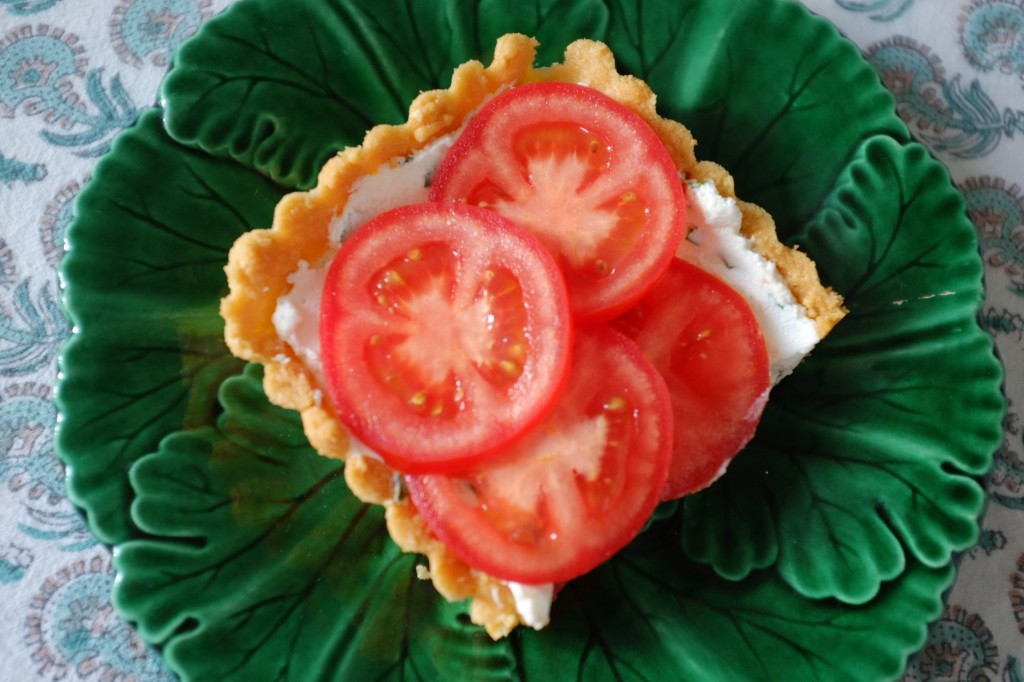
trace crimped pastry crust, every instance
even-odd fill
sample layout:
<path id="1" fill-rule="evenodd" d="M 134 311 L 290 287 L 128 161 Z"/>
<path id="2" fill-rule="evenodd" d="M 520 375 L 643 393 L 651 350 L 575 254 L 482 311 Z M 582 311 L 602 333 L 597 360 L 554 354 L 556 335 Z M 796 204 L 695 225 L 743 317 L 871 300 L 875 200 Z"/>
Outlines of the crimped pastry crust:
<path id="1" fill-rule="evenodd" d="M 333 256 L 328 230 L 331 220 L 342 213 L 354 181 L 415 152 L 437 139 L 459 129 L 471 113 L 499 89 L 526 82 L 554 80 L 587 84 L 637 112 L 656 131 L 684 178 L 713 181 L 723 196 L 736 197 L 731 176 L 715 163 L 696 161 L 694 140 L 684 125 L 658 116 L 653 92 L 641 79 L 616 73 L 613 54 L 602 42 L 579 40 L 567 47 L 564 63 L 534 69 L 536 40 L 514 33 L 498 39 L 493 62 L 487 67 L 473 60 L 456 68 L 450 88 L 422 93 L 411 103 L 408 121 L 398 126 L 382 125 L 369 130 L 361 146 L 344 150 L 325 164 L 312 191 L 288 194 L 277 204 L 271 229 L 254 230 L 240 237 L 231 250 L 227 267 L 229 294 L 221 303 L 227 345 L 237 357 L 265 365 L 264 389 L 271 402 L 300 412 L 309 443 L 322 455 L 346 460 L 345 476 L 350 489 L 365 502 L 384 505 L 389 532 L 399 548 L 428 556 L 430 577 L 440 594 L 452 601 L 471 599 L 470 616 L 494 638 L 505 636 L 520 622 L 510 590 L 504 583 L 473 570 L 452 555 L 430 532 L 408 499 L 401 494 L 395 473 L 375 458 L 359 455 L 317 384 L 317 372 L 305 366 L 288 344 L 278 337 L 272 319 L 278 298 L 289 290 L 288 276 L 303 262 L 316 265 Z M 778 242 L 772 217 L 755 205 L 739 201 L 743 216 L 742 230 L 757 251 L 774 262 L 798 301 L 806 308 L 822 338 L 844 314 L 840 296 L 821 285 L 813 262 L 805 255 Z"/>

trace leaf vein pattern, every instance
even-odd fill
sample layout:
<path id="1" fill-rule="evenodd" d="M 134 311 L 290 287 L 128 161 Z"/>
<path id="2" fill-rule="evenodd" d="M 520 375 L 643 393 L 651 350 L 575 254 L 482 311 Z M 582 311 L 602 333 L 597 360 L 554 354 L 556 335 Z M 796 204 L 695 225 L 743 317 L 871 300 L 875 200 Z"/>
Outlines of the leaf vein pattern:
<path id="1" fill-rule="evenodd" d="M 320 583 L 326 569 L 334 560 L 343 547 L 347 539 L 364 518 L 368 508 L 363 504 L 343 533 L 338 538 L 317 569 L 301 589 L 288 594 L 256 602 L 247 611 L 257 610 L 266 607 L 268 603 L 292 599 L 292 602 L 262 636 L 255 641 L 252 647 L 248 648 L 242 658 L 230 672 L 235 673 L 244 668 L 271 638 L 290 620 L 297 610 L 309 608 L 309 596 Z M 301 496 L 294 509 L 313 496 L 325 485 L 335 478 L 341 467 L 327 476 Z M 295 652 L 295 637 L 283 668 L 290 669 L 291 660 Z M 296 631 L 301 632 L 303 619 L 299 617 L 295 626 Z"/>
<path id="2" fill-rule="evenodd" d="M 140 195 L 136 199 L 143 209 L 137 209 L 131 204 L 116 200 L 111 201 L 113 206 L 126 215 L 184 243 L 191 245 L 203 250 L 214 252 L 222 257 L 226 257 L 227 251 L 223 246 L 209 243 L 191 236 L 156 218 L 144 197 Z"/>
<path id="3" fill-rule="evenodd" d="M 784 119 L 789 116 L 806 90 L 829 68 L 830 64 L 824 63 L 813 70 L 799 87 L 796 82 L 799 75 L 795 70 L 788 88 L 789 93 L 785 105 L 768 120 L 765 125 L 746 146 L 740 154 L 730 163 L 736 167 L 742 167 L 757 148 Z"/>
<path id="4" fill-rule="evenodd" d="M 219 576 L 220 572 L 232 562 L 240 559 L 253 550 L 284 526 L 300 509 L 304 503 L 337 478 L 342 475 L 343 467 L 338 467 L 327 474 L 305 491 L 292 499 L 291 503 L 283 513 L 253 538 L 216 561 L 187 572 L 176 574 L 176 581 L 192 579 L 207 575 L 208 587 Z"/>
<path id="5" fill-rule="evenodd" d="M 871 252 L 870 265 L 850 289 L 849 297 L 852 301 L 863 295 L 864 291 L 876 290 L 904 274 L 913 267 L 922 267 L 930 269 L 944 267 L 943 263 L 928 263 L 926 258 L 940 248 L 941 241 L 935 241 L 912 258 L 906 260 L 898 267 L 882 278 L 871 282 L 880 270 L 883 263 L 889 259 L 896 244 L 903 235 L 910 207 L 917 201 L 925 188 L 924 183 L 920 183 L 909 196 L 902 181 L 895 183 L 898 191 L 898 211 L 885 244 L 879 254 L 876 238 L 876 233 L 871 230 Z M 887 155 L 885 160 L 892 177 L 898 178 L 902 177 L 892 158 Z M 865 223 L 871 225 L 878 218 L 872 215 Z"/>
<path id="6" fill-rule="evenodd" d="M 826 530 L 830 542 L 841 554 L 858 560 L 861 556 L 856 547 L 842 538 L 843 534 L 836 529 L 832 515 L 825 510 L 831 509 L 835 513 L 845 516 L 853 520 L 859 525 L 863 525 L 862 519 L 859 515 L 837 503 L 818 494 L 813 483 L 814 477 L 801 460 L 795 459 L 794 464 L 802 476 L 804 485 L 809 492 L 813 505 L 814 512 Z"/>
<path id="7" fill-rule="evenodd" d="M 225 195 L 217 189 L 196 169 L 192 163 L 185 163 L 185 169 L 196 183 L 205 192 L 198 192 L 182 187 L 182 194 L 203 201 L 208 201 L 225 209 L 237 222 L 238 226 L 244 229 L 249 229 L 253 221 L 249 220 L 233 202 L 229 201 Z"/>
<path id="8" fill-rule="evenodd" d="M 754 632 L 781 642 L 799 653 L 816 672 L 820 668 L 828 669 L 831 664 L 825 655 L 812 651 L 797 635 L 787 635 L 777 629 L 769 628 L 768 623 L 808 630 L 828 627 L 842 633 L 857 634 L 873 631 L 871 626 L 847 626 L 841 622 L 842 614 L 825 614 L 819 618 L 800 618 L 783 616 L 778 612 L 765 612 L 758 609 L 743 608 L 732 602 L 726 610 L 694 588 L 686 589 L 670 583 L 651 573 L 632 560 L 626 559 L 624 563 L 639 576 L 660 588 L 663 593 L 671 595 L 684 613 L 691 611 L 694 605 L 699 605 L 709 611 L 718 613 L 732 623 L 745 642 L 749 642 L 750 653 L 760 661 L 763 671 L 767 666 L 757 653 L 764 648 L 757 646 L 749 633 Z M 834 679 L 836 675 L 818 674 L 807 679 Z"/>
<path id="9" fill-rule="evenodd" d="M 213 258 L 189 261 L 163 265 L 153 264 L 138 258 L 125 259 L 125 263 L 139 266 L 142 270 L 118 280 L 117 286 L 122 288 L 146 278 L 168 274 L 184 268 L 218 266 L 226 261 L 222 258 Z"/>
<path id="10" fill-rule="evenodd" d="M 621 657 L 617 656 L 614 649 L 604 636 L 598 621 L 593 614 L 591 608 L 593 604 L 592 600 L 584 598 L 577 592 L 576 598 L 587 620 L 590 632 L 584 651 L 577 669 L 577 678 L 579 682 L 589 679 L 586 674 L 586 663 L 595 651 L 599 651 L 602 657 L 607 664 L 613 679 L 617 682 L 622 682 L 626 679 L 622 669 L 629 671 L 638 679 L 646 679 L 637 667 Z"/>
<path id="11" fill-rule="evenodd" d="M 385 90 L 390 97 L 397 113 L 403 113 L 407 111 L 408 105 L 395 87 L 393 80 L 388 74 L 385 64 L 374 49 L 370 34 L 374 33 L 377 38 L 386 40 L 390 42 L 394 40 L 391 32 L 381 25 L 378 18 L 372 12 L 368 13 L 356 7 L 353 2 L 340 4 L 349 14 L 350 21 L 361 26 L 369 26 L 376 29 L 372 31 L 352 31 L 351 35 L 362 55 L 364 55 L 377 76 L 377 81 Z M 397 54 L 404 55 L 407 51 L 406 47 L 395 44 Z M 369 128 L 380 121 L 367 120 L 365 127 Z"/>
<path id="12" fill-rule="evenodd" d="M 263 46 L 258 46 L 237 35 L 223 35 L 222 39 L 230 43 L 234 43 L 239 47 L 259 53 L 258 59 L 275 63 L 289 73 L 295 76 L 297 88 L 300 82 L 311 92 L 324 87 L 326 83 L 316 81 L 308 72 L 305 67 L 294 64 L 275 53 L 269 42 L 267 37 L 261 30 L 260 34 L 264 41 Z M 255 80 L 262 80 L 263 76 L 248 76 Z M 283 79 L 273 79 L 279 81 L 288 82 Z"/>

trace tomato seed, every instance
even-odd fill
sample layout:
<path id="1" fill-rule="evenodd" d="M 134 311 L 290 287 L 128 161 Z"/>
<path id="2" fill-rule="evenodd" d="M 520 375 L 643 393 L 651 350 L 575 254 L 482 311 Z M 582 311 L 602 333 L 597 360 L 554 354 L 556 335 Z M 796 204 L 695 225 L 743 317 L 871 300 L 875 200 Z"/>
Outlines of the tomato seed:
<path id="1" fill-rule="evenodd" d="M 603 406 L 605 410 L 617 412 L 624 410 L 627 405 L 627 401 L 622 396 L 616 396 L 612 398 Z"/>

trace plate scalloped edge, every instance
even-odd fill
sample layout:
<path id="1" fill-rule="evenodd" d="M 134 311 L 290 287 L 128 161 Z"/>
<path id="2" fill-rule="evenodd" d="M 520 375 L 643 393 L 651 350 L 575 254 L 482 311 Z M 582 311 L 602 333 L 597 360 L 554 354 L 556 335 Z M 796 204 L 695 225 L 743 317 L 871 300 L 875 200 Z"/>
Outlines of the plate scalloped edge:
<path id="1" fill-rule="evenodd" d="M 132 493 L 117 483 L 118 476 L 111 476 L 112 483 L 90 488 L 89 478 L 82 478 L 83 473 L 92 469 L 91 477 L 112 471 L 125 470 L 135 459 L 156 448 L 156 442 L 174 428 L 167 428 L 168 422 L 153 421 L 154 428 L 148 439 L 134 439 L 129 435 L 123 435 L 122 442 L 114 446 L 112 457 L 104 461 L 91 462 L 83 456 L 77 439 L 83 435 L 95 440 L 104 440 L 104 425 L 124 423 L 123 415 L 110 410 L 110 404 L 97 405 L 96 413 L 101 419 L 70 415 L 68 407 L 73 412 L 95 396 L 89 393 L 100 389 L 112 394 L 111 388 L 116 385 L 119 390 L 126 386 L 145 395 L 161 395 L 154 386 L 139 386 L 137 379 L 138 365 L 132 365 L 135 354 L 142 355 L 140 349 L 127 346 L 121 356 L 128 358 L 123 367 L 95 367 L 94 356 L 90 356 L 103 342 L 102 338 L 91 337 L 93 325 L 99 324 L 96 319 L 85 319 L 96 314 L 96 307 L 82 300 L 91 294 L 73 291 L 76 287 L 75 279 L 82 280 L 84 271 L 101 266 L 116 254 L 121 255 L 139 245 L 135 238 L 128 239 L 126 244 L 116 241 L 125 237 L 121 230 L 109 235 L 115 239 L 110 246 L 97 245 L 102 239 L 78 237 L 88 229 L 88 218 L 81 218 L 82 226 L 68 235 L 72 244 L 71 259 L 65 271 L 65 281 L 71 285 L 65 291 L 65 299 L 78 325 L 76 338 L 62 356 L 62 371 L 69 375 L 62 382 L 59 397 L 65 417 L 59 437 L 62 444 L 60 450 L 69 470 L 69 479 L 74 501 L 89 510 L 90 523 L 101 539 L 118 544 L 129 538 L 137 535 L 137 530 L 123 524 L 124 519 L 118 518 L 125 513 L 125 499 L 130 499 Z M 210 390 L 220 384 L 223 378 L 237 373 L 239 365 L 221 355 L 215 341 L 216 323 L 202 307 L 186 301 L 186 297 L 177 292 L 179 296 L 169 293 L 167 303 L 181 304 L 193 314 L 186 322 L 186 315 L 170 315 L 178 325 L 156 326 L 154 344 L 146 353 L 176 353 L 175 349 L 185 348 L 191 359 L 216 357 L 216 362 L 199 362 L 185 369 L 186 362 L 177 369 L 178 375 L 201 376 L 210 381 L 204 390 L 186 391 L 178 399 L 184 407 L 183 414 L 178 413 L 175 427 L 204 428 L 211 423 L 216 411 Z M 233 195 L 238 201 L 223 201 L 223 197 L 198 184 L 197 191 L 207 193 L 207 202 L 216 206 L 219 201 L 224 216 L 232 216 L 221 223 L 231 225 L 232 229 L 219 236 L 218 244 L 192 243 L 188 245 L 207 257 L 229 243 L 228 237 L 232 230 L 245 229 L 244 223 L 257 224 L 250 216 L 267 215 L 267 206 L 272 206 L 275 194 L 282 191 L 280 187 L 243 168 L 231 168 L 234 164 L 207 159 L 184 152 L 189 161 L 184 164 L 186 169 L 205 168 L 205 164 L 216 164 L 220 172 L 231 175 L 237 170 L 239 176 L 229 184 L 234 192 L 241 192 L 244 186 L 257 187 L 256 197 L 259 207 L 248 205 L 240 194 Z M 134 335 L 142 334 L 141 339 L 147 340 L 148 320 L 135 320 L 114 318 L 102 332 L 101 336 L 130 339 Z M 121 301 L 117 288 L 123 285 L 123 278 L 113 277 L 106 281 L 92 284 L 92 294 L 103 300 L 100 309 Z M 776 196 L 780 203 L 785 197 L 785 193 L 772 194 L 770 186 L 756 173 L 746 175 L 738 174 L 739 180 L 769 197 Z M 80 199 L 79 217 L 96 208 L 100 198 L 101 190 L 92 190 L 87 199 Z M 667 67 L 660 65 L 652 69 L 645 69 L 653 81 L 684 77 L 685 73 L 668 75 Z M 725 120 L 722 112 L 709 110 L 698 113 L 698 125 L 708 125 L 706 121 Z M 108 164 L 112 169 L 115 163 L 104 160 L 98 168 L 93 184 L 101 187 L 107 172 L 101 169 Z M 887 121 L 882 127 L 892 139 L 901 140 L 900 128 Z M 136 284 L 154 275 L 143 272 L 145 267 L 140 266 L 130 277 L 131 283 Z M 667 110 L 685 110 L 687 102 L 669 101 L 670 97 L 662 97 Z M 153 220 L 153 215 L 141 217 L 136 210 L 131 218 L 144 224 L 165 223 L 165 220 Z M 197 267 L 194 272 L 202 282 L 211 282 L 207 269 Z M 173 216 L 191 217 L 192 212 L 191 207 L 171 212 Z M 176 263 L 173 269 L 179 272 L 192 272 L 188 264 Z M 121 201 L 108 203 L 107 208 L 133 208 Z M 804 13 L 803 8 L 793 3 L 780 3 L 790 12 L 794 6 Z M 690 72 L 702 65 L 698 63 L 675 71 Z M 628 62 L 628 36 L 621 39 L 626 47 L 620 56 L 625 55 Z M 169 381 L 174 372 L 169 370 L 163 376 Z M 130 445 L 135 441 L 135 448 L 124 449 L 124 441 Z M 203 333 L 193 334 L 194 327 L 201 327 Z M 616 3 L 595 3 L 609 8 Z M 721 142 L 709 146 L 721 149 Z M 615 16 L 615 11 L 609 11 L 605 16 Z M 146 419 L 156 419 L 151 412 Z M 113 352 L 108 348 L 100 354 Z M 129 142 L 118 142 L 122 147 Z M 810 362 L 819 362 L 815 356 Z M 211 221 L 210 225 L 214 226 L 218 221 Z M 139 255 L 146 255 L 144 249 Z M 673 22 L 665 22 L 668 27 Z"/>

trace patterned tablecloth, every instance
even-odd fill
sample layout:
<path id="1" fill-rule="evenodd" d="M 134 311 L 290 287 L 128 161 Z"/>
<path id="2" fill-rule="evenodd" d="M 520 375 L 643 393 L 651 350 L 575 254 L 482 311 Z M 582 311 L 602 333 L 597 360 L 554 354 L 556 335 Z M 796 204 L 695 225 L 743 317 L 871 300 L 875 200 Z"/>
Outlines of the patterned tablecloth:
<path id="1" fill-rule="evenodd" d="M 158 84 L 174 49 L 230 0 L 0 0 L 0 680 L 162 680 L 174 677 L 115 614 L 108 600 L 113 577 L 109 551 L 95 541 L 65 497 L 62 472 L 53 452 L 55 359 L 70 329 L 60 309 L 56 271 L 76 195 L 114 136 L 154 102 Z M 1004 443 L 987 483 L 990 501 L 978 543 L 963 558 L 958 579 L 941 620 L 933 626 L 928 643 L 907 669 L 906 680 L 1023 680 L 1024 674 L 1024 451 L 1019 414 L 1024 402 L 1024 127 L 1024 0 L 805 0 L 808 7 L 830 19 L 858 44 L 895 96 L 902 118 L 947 166 L 967 200 L 986 265 L 988 295 L 981 318 L 1006 364 L 1009 407 Z"/>

